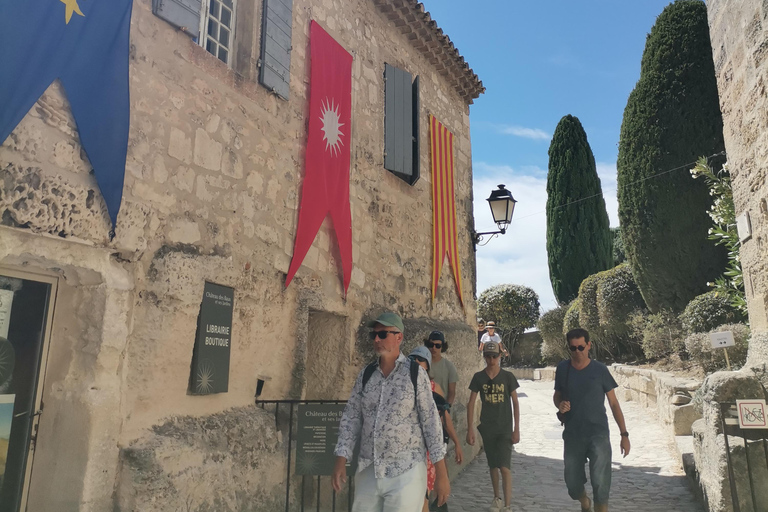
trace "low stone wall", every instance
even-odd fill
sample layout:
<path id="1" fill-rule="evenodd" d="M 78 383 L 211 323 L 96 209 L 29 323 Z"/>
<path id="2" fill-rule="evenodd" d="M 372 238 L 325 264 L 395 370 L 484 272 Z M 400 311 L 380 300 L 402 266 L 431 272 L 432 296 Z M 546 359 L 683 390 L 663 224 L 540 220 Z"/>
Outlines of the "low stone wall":
<path id="1" fill-rule="evenodd" d="M 555 367 L 547 367 L 545 368 L 533 369 L 533 380 L 545 380 L 554 381 L 556 369 Z"/>
<path id="2" fill-rule="evenodd" d="M 616 392 L 620 400 L 637 402 L 646 407 L 656 410 L 659 420 L 671 427 L 675 436 L 688 436 L 692 434 L 691 425 L 702 416 L 697 412 L 690 400 L 694 392 L 701 387 L 701 382 L 693 379 L 681 379 L 670 373 L 638 368 L 625 365 L 614 364 L 608 368 L 619 385 Z"/>
<path id="3" fill-rule="evenodd" d="M 519 380 L 537 380 L 534 375 L 537 369 L 531 368 L 505 368 L 509 371 Z"/>

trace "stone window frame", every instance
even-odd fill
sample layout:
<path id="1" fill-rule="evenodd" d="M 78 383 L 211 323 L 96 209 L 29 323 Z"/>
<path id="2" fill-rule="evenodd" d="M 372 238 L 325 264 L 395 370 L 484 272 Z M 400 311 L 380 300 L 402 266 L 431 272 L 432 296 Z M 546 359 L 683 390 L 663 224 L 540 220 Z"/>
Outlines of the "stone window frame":
<path id="1" fill-rule="evenodd" d="M 200 30 L 197 44 L 232 69 L 234 60 L 235 40 L 236 15 L 237 9 L 237 0 L 201 0 Z M 227 44 L 222 44 L 220 30 L 223 25 L 229 32 Z M 229 24 L 222 23 L 221 14 L 225 10 L 230 13 L 229 20 Z M 215 38 L 208 32 L 213 23 L 217 28 L 217 34 Z M 221 54 L 222 47 L 226 52 L 226 59 L 222 59 Z M 218 7 L 216 16 L 211 11 L 214 5 Z M 215 51 L 210 50 L 213 47 Z"/>

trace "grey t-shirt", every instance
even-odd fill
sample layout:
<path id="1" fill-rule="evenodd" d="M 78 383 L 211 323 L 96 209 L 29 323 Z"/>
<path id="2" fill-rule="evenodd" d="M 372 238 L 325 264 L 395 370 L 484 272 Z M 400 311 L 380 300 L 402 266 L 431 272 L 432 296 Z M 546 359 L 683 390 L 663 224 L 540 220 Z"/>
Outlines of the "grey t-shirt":
<path id="1" fill-rule="evenodd" d="M 557 365 L 555 380 L 555 390 L 560 391 L 562 396 L 571 402 L 571 409 L 568 419 L 565 423 L 563 438 L 588 437 L 595 435 L 609 435 L 608 421 L 605 406 L 606 393 L 618 386 L 605 364 L 592 360 L 585 368 L 578 370 L 570 365 L 570 360 L 565 360 Z"/>
<path id="2" fill-rule="evenodd" d="M 434 380 L 444 391 L 446 400 L 448 397 L 448 385 L 451 383 L 456 383 L 458 380 L 458 373 L 453 363 L 443 357 L 439 362 L 433 362 L 430 368 L 431 375 Z"/>

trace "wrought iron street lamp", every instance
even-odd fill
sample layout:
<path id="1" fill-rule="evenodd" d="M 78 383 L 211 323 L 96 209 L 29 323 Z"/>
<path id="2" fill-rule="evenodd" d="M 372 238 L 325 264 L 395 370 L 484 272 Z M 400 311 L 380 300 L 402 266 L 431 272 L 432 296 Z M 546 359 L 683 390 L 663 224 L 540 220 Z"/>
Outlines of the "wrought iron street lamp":
<path id="1" fill-rule="evenodd" d="M 511 221 L 515 207 L 516 201 L 510 192 L 506 189 L 504 184 L 499 184 L 497 190 L 492 191 L 490 197 L 486 199 L 489 203 L 494 221 L 499 229 L 498 231 L 474 233 L 474 239 L 475 245 L 486 245 L 491 239 L 500 234 L 504 234 Z M 484 236 L 490 236 L 484 243 L 479 243 L 484 240 Z"/>

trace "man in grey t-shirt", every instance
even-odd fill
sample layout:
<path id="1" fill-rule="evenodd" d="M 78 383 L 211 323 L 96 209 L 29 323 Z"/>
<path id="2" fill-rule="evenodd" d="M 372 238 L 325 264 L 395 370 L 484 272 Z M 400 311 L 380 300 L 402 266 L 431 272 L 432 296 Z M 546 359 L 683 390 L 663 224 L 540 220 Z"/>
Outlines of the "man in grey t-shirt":
<path id="1" fill-rule="evenodd" d="M 582 511 L 592 511 L 592 503 L 585 490 L 586 477 L 585 464 L 589 459 L 595 512 L 607 512 L 611 478 L 611 463 L 612 453 L 609 436 L 609 428 L 604 402 L 607 397 L 613 416 L 621 432 L 620 450 L 625 457 L 630 453 L 630 442 L 622 411 L 614 391 L 617 385 L 605 364 L 588 358 L 591 345 L 588 332 L 583 329 L 574 329 L 565 334 L 572 359 L 563 361 L 556 367 L 554 403 L 562 415 L 565 427 L 563 435 L 564 447 L 565 481 L 571 498 L 580 501 Z"/>
<path id="2" fill-rule="evenodd" d="M 432 359 L 430 372 L 433 379 L 443 390 L 447 395 L 444 397 L 452 406 L 454 401 L 456 392 L 456 384 L 458 380 L 458 374 L 454 364 L 442 356 L 447 350 L 448 346 L 443 333 L 440 331 L 432 331 L 424 344 L 430 351 Z"/>

